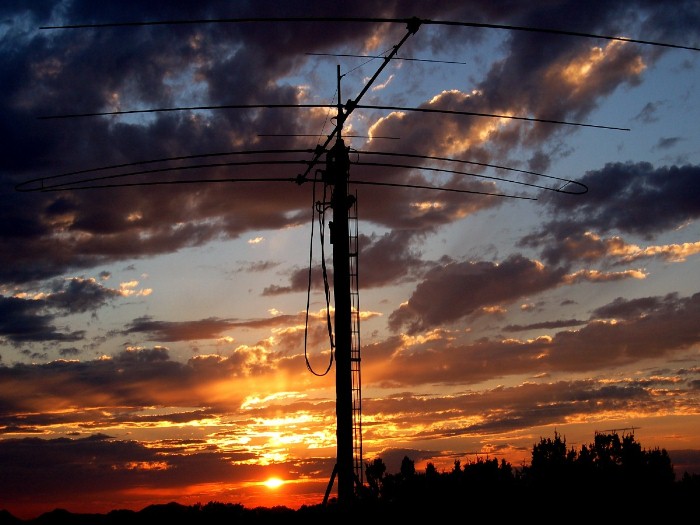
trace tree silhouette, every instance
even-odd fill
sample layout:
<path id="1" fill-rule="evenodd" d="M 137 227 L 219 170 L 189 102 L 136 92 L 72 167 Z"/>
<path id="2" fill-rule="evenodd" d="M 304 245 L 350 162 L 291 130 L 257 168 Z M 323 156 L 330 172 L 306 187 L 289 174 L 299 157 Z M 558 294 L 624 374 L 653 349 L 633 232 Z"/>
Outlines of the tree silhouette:
<path id="1" fill-rule="evenodd" d="M 366 466 L 368 482 L 372 488 L 371 499 L 385 515 L 413 517 L 418 506 L 429 505 L 431 509 L 453 508 L 467 501 L 474 502 L 479 508 L 492 507 L 503 517 L 517 517 L 523 508 L 551 512 L 558 508 L 574 509 L 582 516 L 593 516 L 605 511 L 621 516 L 645 516 L 644 509 L 672 513 L 677 506 L 700 496 L 700 476 L 685 475 L 681 482 L 675 483 L 675 475 L 670 457 L 665 449 L 644 450 L 631 433 L 621 435 L 614 431 L 595 434 L 594 443 L 581 445 L 580 450 L 568 448 L 565 437 L 556 431 L 553 438 L 542 438 L 533 446 L 530 464 L 515 470 L 505 459 L 478 458 L 463 465 L 461 460 L 455 459 L 451 470 L 441 472 L 429 461 L 423 472 L 416 471 L 414 461 L 405 455 L 398 473 L 386 473 L 386 466 L 379 457 Z M 504 500 L 509 502 L 507 507 L 503 507 Z M 608 506 L 615 506 L 610 512 Z"/>
<path id="2" fill-rule="evenodd" d="M 382 487 L 383 478 L 386 471 L 386 466 L 381 458 L 377 457 L 370 463 L 365 463 L 365 473 L 370 492 L 370 496 L 379 497 Z"/>
<path id="3" fill-rule="evenodd" d="M 404 479 L 410 479 L 416 474 L 414 461 L 408 458 L 408 456 L 404 456 L 401 464 L 400 471 L 401 474 Z"/>
<path id="4" fill-rule="evenodd" d="M 565 437 L 564 439 L 555 431 L 554 439 L 546 438 L 541 438 L 539 443 L 533 446 L 530 466 L 523 469 L 524 479 L 533 484 L 539 484 L 558 485 L 566 481 L 569 476 L 575 453 L 571 454 L 567 454 Z"/>
<path id="5" fill-rule="evenodd" d="M 561 495 L 565 492 L 577 492 L 594 490 L 598 493 L 638 498 L 645 495 L 667 496 L 673 487 L 675 476 L 671 460 L 666 450 L 662 449 L 644 450 L 635 439 L 633 434 L 629 433 L 621 436 L 615 431 L 607 433 L 596 433 L 593 444 L 582 446 L 580 452 L 576 452 L 573 448 L 567 451 L 565 438 L 556 433 L 554 439 L 541 439 L 539 443 L 533 446 L 531 464 L 523 468 L 521 476 L 524 485 L 534 493 L 544 490 Z"/>

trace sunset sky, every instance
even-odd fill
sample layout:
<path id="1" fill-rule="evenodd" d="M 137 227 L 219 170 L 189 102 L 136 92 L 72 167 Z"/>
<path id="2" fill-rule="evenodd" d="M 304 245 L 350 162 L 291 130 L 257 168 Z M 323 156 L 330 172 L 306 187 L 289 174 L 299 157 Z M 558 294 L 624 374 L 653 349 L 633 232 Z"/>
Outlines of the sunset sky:
<path id="1" fill-rule="evenodd" d="M 482 458 L 507 459 L 515 468 L 528 463 L 534 444 L 559 432 L 573 449 L 592 442 L 598 431 L 633 432 L 643 449 L 666 448 L 679 476 L 700 470 L 700 2 L 629 0 L 318 2 L 285 1 L 175 2 L 38 0 L 0 4 L 1 150 L 0 181 L 0 508 L 26 519 L 60 507 L 75 512 L 104 512 L 173 501 L 188 505 L 213 501 L 294 508 L 322 502 L 336 460 L 335 363 L 331 351 L 323 275 L 325 266 L 333 314 L 332 214 L 321 178 L 325 157 L 314 152 L 334 131 L 337 103 L 355 99 L 368 88 L 341 130 L 350 151 L 350 191 L 357 196 L 363 461 L 381 457 L 392 474 L 407 455 L 421 472 L 430 461 L 441 471 Z M 385 56 L 408 34 L 405 20 L 415 16 L 425 21 L 370 85 Z M 200 23 L 114 24 L 196 20 Z"/>

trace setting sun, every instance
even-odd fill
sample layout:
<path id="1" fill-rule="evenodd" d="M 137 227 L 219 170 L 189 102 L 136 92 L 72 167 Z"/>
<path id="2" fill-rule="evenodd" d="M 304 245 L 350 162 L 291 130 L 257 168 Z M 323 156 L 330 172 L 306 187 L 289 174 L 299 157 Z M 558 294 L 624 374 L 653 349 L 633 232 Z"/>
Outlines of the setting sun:
<path id="1" fill-rule="evenodd" d="M 279 487 L 284 484 L 284 481 L 278 478 L 274 477 L 270 478 L 266 481 L 264 483 L 267 487 L 271 489 L 275 489 Z"/>

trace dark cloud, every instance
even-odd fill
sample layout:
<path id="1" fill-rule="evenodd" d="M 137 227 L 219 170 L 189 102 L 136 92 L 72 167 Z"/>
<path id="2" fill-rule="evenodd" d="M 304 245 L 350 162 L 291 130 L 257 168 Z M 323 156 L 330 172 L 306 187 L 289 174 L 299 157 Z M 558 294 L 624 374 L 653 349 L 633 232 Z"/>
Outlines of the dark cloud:
<path id="1" fill-rule="evenodd" d="M 673 293 L 663 297 L 648 297 L 630 300 L 619 297 L 612 302 L 604 306 L 594 310 L 593 316 L 597 318 L 615 318 L 632 319 L 661 312 L 665 310 L 670 311 L 674 311 L 679 303 L 678 293 Z"/>
<path id="2" fill-rule="evenodd" d="M 413 231 L 393 230 L 383 235 L 360 236 L 359 242 L 359 249 L 363 266 L 362 279 L 362 286 L 369 288 L 415 280 L 431 265 L 422 259 L 420 250 L 412 242 L 416 235 Z"/>
<path id="3" fill-rule="evenodd" d="M 320 263 L 319 265 L 304 269 L 296 268 L 291 271 L 288 285 L 279 285 L 273 284 L 264 288 L 262 292 L 262 296 L 272 296 L 294 292 L 297 292 L 312 289 L 324 289 L 324 283 L 333 281 L 332 272 L 326 265 L 324 274 L 324 268 Z"/>
<path id="4" fill-rule="evenodd" d="M 59 355 L 64 356 L 62 357 L 69 356 L 75 356 L 80 354 L 81 350 L 75 347 L 69 347 L 67 348 L 61 348 L 59 351 Z"/>
<path id="5" fill-rule="evenodd" d="M 476 312 L 480 308 L 508 303 L 525 295 L 537 293 L 561 284 L 566 271 L 560 268 L 550 269 L 519 255 L 514 255 L 499 263 L 479 262 L 449 263 L 426 272 L 424 280 L 417 286 L 407 303 L 390 314 L 389 324 L 392 329 L 397 330 L 403 327 L 410 333 L 415 333 L 443 325 L 450 324 Z"/>
<path id="6" fill-rule="evenodd" d="M 514 332 L 530 330 L 553 329 L 579 326 L 583 325 L 587 321 L 573 319 L 550 321 L 538 323 L 534 323 L 527 325 L 506 325 L 501 329 L 505 332 Z"/>
<path id="7" fill-rule="evenodd" d="M 674 228 L 688 221 L 697 219 L 700 214 L 700 201 L 696 198 L 700 167 L 691 165 L 654 168 L 650 163 L 629 163 L 608 163 L 602 170 L 588 172 L 579 180 L 589 188 L 586 199 L 567 200 L 551 193 L 543 195 L 543 199 L 555 215 L 571 218 L 550 223 L 546 227 L 557 232 L 563 232 L 570 228 L 580 231 L 590 229 L 599 232 L 619 231 L 625 233 L 632 233 L 650 238 L 655 234 Z"/>
<path id="8" fill-rule="evenodd" d="M 655 235 L 674 229 L 688 222 L 696 220 L 700 214 L 700 201 L 696 198 L 700 167 L 691 165 L 656 168 L 648 163 L 609 163 L 602 170 L 588 172 L 580 181 L 589 188 L 586 198 L 573 200 L 550 193 L 543 194 L 542 199 L 549 207 L 554 217 L 537 232 L 523 236 L 518 245 L 542 249 L 542 257 L 552 265 L 568 260 L 596 260 L 609 255 L 624 257 L 629 255 L 628 247 L 622 238 L 601 239 L 597 234 L 616 232 L 638 235 L 648 240 L 653 239 Z M 654 255 L 663 255 L 663 251 L 655 251 Z"/>
<path id="9" fill-rule="evenodd" d="M 143 333 L 148 334 L 148 339 L 154 341 L 169 342 L 185 340 L 208 339 L 220 337 L 223 332 L 232 328 L 235 324 L 228 320 L 220 319 L 205 319 L 197 321 L 181 322 L 175 322 L 155 321 L 148 317 L 136 319 L 129 323 L 124 333 L 128 334 L 133 333 Z"/>
<path id="10" fill-rule="evenodd" d="M 637 116 L 634 117 L 634 120 L 638 120 L 646 123 L 650 123 L 654 122 L 659 121 L 658 112 L 663 104 L 660 102 L 649 102 L 645 104 L 645 105 Z"/>
<path id="11" fill-rule="evenodd" d="M 663 137 L 658 140 L 656 147 L 660 149 L 670 149 L 685 139 L 678 137 Z"/>
<path id="12" fill-rule="evenodd" d="M 393 230 L 381 235 L 366 235 L 360 234 L 358 238 L 358 253 L 361 257 L 363 269 L 362 276 L 362 288 L 373 288 L 391 284 L 396 284 L 415 280 L 434 264 L 423 260 L 416 241 L 424 238 L 425 234 L 411 230 Z M 263 290 L 263 295 L 270 296 L 293 292 L 305 291 L 310 287 L 315 290 L 322 290 L 324 281 L 323 266 L 312 266 L 310 274 L 308 268 L 292 270 L 288 286 L 270 285 Z M 326 266 L 326 278 L 330 283 L 333 279 L 333 273 L 332 268 Z"/>
<path id="13" fill-rule="evenodd" d="M 698 331 L 693 320 L 698 313 L 700 306 L 700 293 L 689 297 L 668 296 L 654 300 L 646 299 L 639 302 L 615 301 L 609 309 L 613 311 L 639 312 L 645 304 L 644 314 L 628 318 L 621 322 L 592 321 L 586 326 L 576 331 L 558 333 L 552 342 L 551 349 L 544 349 L 548 356 L 545 360 L 556 368 L 570 371 L 612 367 L 624 363 L 629 363 L 685 350 L 698 343 Z M 608 314 L 607 308 L 601 309 Z"/>
<path id="14" fill-rule="evenodd" d="M 32 438 L 8 439 L 0 441 L 0 458 L 3 464 L 3 475 L 0 479 L 0 490 L 17 505 L 44 500 L 57 507 L 65 508 L 65 502 L 76 493 L 90 494 L 94 497 L 111 499 L 134 485 L 171 490 L 183 483 L 212 482 L 231 482 L 253 479 L 262 466 L 246 465 L 251 456 L 245 452 L 207 450 L 203 443 L 191 442 L 163 442 L 158 446 L 146 446 L 136 441 L 118 440 L 104 434 L 95 434 L 87 437 L 50 439 Z M 202 451 L 185 454 L 170 454 L 166 460 L 163 453 L 189 448 L 197 445 Z"/>
<path id="15" fill-rule="evenodd" d="M 189 406 L 200 403 L 194 393 L 211 380 L 215 381 L 230 374 L 243 376 L 249 373 L 249 367 L 258 365 L 251 361 L 246 362 L 244 356 L 227 358 L 216 356 L 204 356 L 192 358 L 186 364 L 170 360 L 168 349 L 159 347 L 122 351 L 113 357 L 84 362 L 70 361 L 57 361 L 43 365 L 15 365 L 11 367 L 0 367 L 2 379 L 3 414 L 17 414 L 26 411 L 52 411 L 61 406 L 73 406 L 78 402 L 88 409 L 107 404 L 117 407 L 166 405 Z M 212 397 L 206 406 L 217 403 Z M 225 403 L 236 403 L 232 396 Z M 97 421 L 103 419 L 94 413 Z M 22 393 L 33 392 L 29 396 Z M 75 417 L 67 413 L 68 418 Z"/>
<path id="16" fill-rule="evenodd" d="M 77 278 L 69 278 L 48 283 L 48 292 L 38 292 L 34 298 L 0 296 L 0 309 L 2 321 L 0 321 L 0 336 L 4 336 L 10 341 L 16 344 L 34 342 L 78 341 L 84 338 L 85 330 L 73 331 L 61 330 L 54 324 L 57 317 L 96 310 L 113 300 L 123 296 L 122 291 L 104 287 L 93 279 Z"/>
<path id="17" fill-rule="evenodd" d="M 97 309 L 105 304 L 111 299 L 123 296 L 120 290 L 105 288 L 92 279 L 71 278 L 63 281 L 55 281 L 51 291 L 46 298 L 46 303 L 48 307 L 59 309 L 68 313 L 81 313 Z"/>
<path id="18" fill-rule="evenodd" d="M 224 332 L 239 328 L 270 328 L 284 325 L 300 320 L 300 316 L 284 315 L 279 315 L 266 319 L 237 320 L 212 318 L 191 321 L 173 322 L 155 320 L 148 316 L 136 319 L 127 324 L 127 328 L 122 332 L 126 334 L 136 334 L 141 333 L 146 334 L 149 341 L 169 342 L 219 338 Z"/>
<path id="19" fill-rule="evenodd" d="M 387 386 L 402 386 L 437 383 L 458 383 L 474 384 L 491 379 L 524 374 L 590 372 L 643 362 L 650 359 L 680 355 L 700 342 L 700 336 L 694 321 L 700 301 L 700 294 L 687 297 L 651 297 L 639 300 L 616 300 L 601 309 L 587 323 L 578 323 L 579 328 L 551 333 L 558 323 L 533 329 L 540 333 L 525 340 L 482 338 L 474 342 L 464 343 L 454 337 L 454 332 L 434 330 L 428 335 L 407 341 L 398 336 L 376 344 L 367 345 L 363 361 L 363 378 Z M 614 322 L 609 318 L 616 313 Z"/>
<path id="20" fill-rule="evenodd" d="M 590 380 L 573 380 L 542 384 L 528 383 L 512 387 L 498 387 L 477 392 L 468 392 L 451 398 L 440 396 L 420 396 L 407 392 L 378 399 L 368 399 L 363 407 L 368 414 L 393 414 L 392 423 L 399 425 L 420 413 L 422 417 L 437 424 L 428 426 L 426 431 L 418 437 L 426 439 L 441 439 L 457 436 L 498 434 L 526 426 L 555 425 L 571 416 L 595 412 L 597 404 L 612 410 L 626 410 L 635 405 L 652 414 L 661 408 L 654 401 L 654 389 L 671 386 L 662 381 L 647 384 L 627 383 L 622 382 L 615 384 Z M 465 424 L 476 411 L 482 415 L 478 422 Z M 372 435 L 372 429 L 368 428 L 368 435 Z"/>
<path id="21" fill-rule="evenodd" d="M 280 262 L 266 261 L 255 261 L 257 262 L 244 263 L 236 272 L 251 272 L 251 273 L 268 271 L 275 268 L 279 266 Z"/>
<path id="22" fill-rule="evenodd" d="M 0 336 L 13 343 L 17 344 L 29 342 L 66 342 L 82 340 L 85 334 L 84 330 L 69 332 L 62 331 L 53 324 L 56 316 L 46 311 L 46 305 L 44 301 L 0 296 Z"/>

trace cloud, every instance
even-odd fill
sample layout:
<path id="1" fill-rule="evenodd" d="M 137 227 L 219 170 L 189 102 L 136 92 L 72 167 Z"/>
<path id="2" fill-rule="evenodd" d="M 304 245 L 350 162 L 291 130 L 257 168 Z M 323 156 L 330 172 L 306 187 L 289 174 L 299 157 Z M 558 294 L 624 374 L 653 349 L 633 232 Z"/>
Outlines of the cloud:
<path id="1" fill-rule="evenodd" d="M 134 406 L 198 406 L 203 400 L 202 396 L 210 396 L 204 406 L 209 407 L 221 403 L 233 406 L 239 401 L 232 392 L 215 394 L 218 382 L 236 376 L 243 380 L 254 367 L 260 372 L 260 360 L 253 355 L 254 350 L 240 349 L 229 358 L 204 355 L 192 358 L 185 363 L 171 361 L 167 347 L 150 348 L 131 347 L 112 357 L 83 362 L 62 360 L 40 365 L 18 365 L 0 368 L 3 381 L 2 392 L 5 400 L 3 414 L 17 414 L 27 411 L 53 413 L 63 407 L 67 410 L 63 416 L 56 416 L 66 421 L 82 417 L 80 412 L 103 406 L 125 407 Z M 91 413 L 97 424 L 108 421 L 113 416 L 108 414 L 101 416 Z M 77 411 L 67 409 L 78 404 L 83 407 Z"/>
<path id="2" fill-rule="evenodd" d="M 589 188 L 586 199 L 568 199 L 553 193 L 544 194 L 542 198 L 556 218 L 547 223 L 540 234 L 544 238 L 565 239 L 573 233 L 588 231 L 603 233 L 614 231 L 639 235 L 650 240 L 653 235 L 676 228 L 689 221 L 697 219 L 700 214 L 700 202 L 694 198 L 694 190 L 700 171 L 700 167 L 691 165 L 662 167 L 656 168 L 645 162 L 607 163 L 604 168 L 587 173 L 579 180 Z M 530 237 L 534 244 L 539 244 L 534 237 Z"/>
<path id="3" fill-rule="evenodd" d="M 638 115 L 634 117 L 634 120 L 638 120 L 647 123 L 651 123 L 659 120 L 658 113 L 660 109 L 664 104 L 660 102 L 647 102 L 644 106 Z"/>
<path id="4" fill-rule="evenodd" d="M 545 260 L 552 264 L 557 264 L 563 261 L 572 262 L 578 261 L 591 263 L 600 262 L 604 264 L 622 265 L 641 260 L 657 258 L 669 262 L 683 262 L 689 257 L 696 254 L 700 251 L 700 242 L 689 242 L 677 244 L 651 245 L 644 247 L 626 242 L 623 237 L 617 235 L 605 238 L 588 231 L 586 232 L 573 232 L 563 238 L 556 240 L 551 238 L 552 244 L 541 251 Z M 518 244 L 522 246 L 530 245 L 539 246 L 542 241 L 541 233 L 527 236 Z"/>
<path id="5" fill-rule="evenodd" d="M 522 374 L 591 372 L 639 363 L 656 358 L 680 355 L 700 342 L 694 322 L 700 303 L 700 293 L 685 298 L 672 294 L 666 296 L 632 300 L 617 299 L 596 311 L 588 321 L 554 322 L 530 327 L 537 335 L 526 339 L 484 338 L 467 343 L 454 332 L 436 329 L 425 335 L 401 335 L 366 347 L 363 362 L 363 379 L 381 384 L 408 386 L 437 383 L 478 383 L 492 379 Z M 551 333 L 555 329 L 569 325 L 579 328 Z M 511 327 L 508 332 L 526 327 Z"/>
<path id="6" fill-rule="evenodd" d="M 0 326 L 0 334 L 13 343 L 36 342 L 78 341 L 84 338 L 85 330 L 71 331 L 60 330 L 53 324 L 57 317 L 96 311 L 110 302 L 122 297 L 132 295 L 137 282 L 115 289 L 105 287 L 92 278 L 74 277 L 48 282 L 46 291 L 26 292 L 19 293 L 14 297 L 0 296 L 0 311 L 4 312 Z M 148 294 L 148 290 L 140 290 L 139 294 Z"/>
<path id="7" fill-rule="evenodd" d="M 59 309 L 69 313 L 82 313 L 88 311 L 95 310 L 106 304 L 109 300 L 127 295 L 123 290 L 117 290 L 106 288 L 101 285 L 94 279 L 73 278 L 63 281 L 54 281 L 52 291 L 44 297 L 48 307 Z"/>
<path id="8" fill-rule="evenodd" d="M 662 149 L 670 149 L 672 148 L 684 139 L 677 137 L 663 137 L 665 138 L 660 138 L 656 146 L 657 148 Z"/>
<path id="9" fill-rule="evenodd" d="M 46 303 L 41 300 L 30 300 L 13 297 L 0 296 L 0 336 L 13 343 L 52 341 L 67 342 L 78 341 L 84 338 L 85 334 L 84 330 L 65 332 L 59 330 L 53 323 L 56 317 L 54 314 L 46 313 Z"/>
<path id="10" fill-rule="evenodd" d="M 586 323 L 586 321 L 574 319 L 565 319 L 567 320 L 545 321 L 547 322 L 534 323 L 527 325 L 505 325 L 502 330 L 505 332 L 514 332 L 532 330 L 550 330 L 559 328 L 563 328 L 580 326 Z"/>
<path id="11" fill-rule="evenodd" d="M 248 320 L 238 320 L 210 318 L 193 321 L 172 322 L 164 321 L 157 321 L 147 316 L 135 319 L 129 323 L 123 334 L 147 334 L 148 340 L 163 342 L 185 341 L 203 339 L 215 339 L 221 337 L 224 332 L 239 328 L 269 328 L 287 325 L 291 322 L 296 322 L 300 320 L 300 316 L 282 315 L 277 315 L 268 319 Z"/>
<path id="12" fill-rule="evenodd" d="M 148 339 L 163 342 L 169 342 L 185 340 L 208 339 L 214 339 L 220 337 L 223 332 L 230 329 L 235 326 L 233 322 L 227 320 L 210 318 L 197 321 L 175 322 L 155 321 L 149 317 L 145 317 L 134 320 L 128 324 L 124 334 L 143 333 L 148 334 Z"/>
<path id="13" fill-rule="evenodd" d="M 649 382 L 637 382 L 633 380 L 608 381 L 582 380 L 559 381 L 543 384 L 527 382 L 511 387 L 498 386 L 478 391 L 466 391 L 449 396 L 427 395 L 405 392 L 381 398 L 369 398 L 363 406 L 367 413 L 390 417 L 391 429 L 396 429 L 391 437 L 398 441 L 401 437 L 401 429 L 411 429 L 413 439 L 420 444 L 442 439 L 479 437 L 477 452 L 489 454 L 507 451 L 511 453 L 519 446 L 514 439 L 501 440 L 496 437 L 523 427 L 534 428 L 560 425 L 563 420 L 582 420 L 600 410 L 614 412 L 632 410 L 639 415 L 643 414 L 651 416 L 679 408 L 673 400 L 668 399 L 659 404 L 654 395 L 655 390 L 672 389 L 676 392 L 688 392 L 687 386 L 662 378 Z M 379 438 L 379 432 L 392 431 L 368 426 L 366 435 L 371 438 Z M 420 418 L 420 429 L 414 431 L 416 418 Z M 455 455 L 462 458 L 467 451 Z M 525 449 L 522 458 L 532 449 Z"/>
<path id="14" fill-rule="evenodd" d="M 362 278 L 362 288 L 373 288 L 391 284 L 396 284 L 415 280 L 435 264 L 422 260 L 420 249 L 416 246 L 425 234 L 411 230 L 393 230 L 383 234 L 359 235 L 358 242 L 358 253 L 361 258 L 363 267 Z M 310 285 L 312 289 L 323 289 L 323 268 L 319 266 L 312 266 L 310 274 L 308 269 L 294 269 L 291 273 L 288 286 L 270 285 L 263 290 L 263 295 L 270 296 L 293 292 L 306 291 Z M 326 274 L 329 282 L 333 281 L 333 272 L 331 268 L 326 268 Z"/>
<path id="15" fill-rule="evenodd" d="M 145 489 L 172 490 L 174 498 L 178 487 L 188 484 L 219 482 L 226 483 L 255 479 L 262 467 L 246 463 L 251 459 L 250 453 L 229 451 L 225 454 L 212 452 L 200 441 L 164 441 L 154 446 L 146 446 L 136 441 L 120 440 L 105 434 L 98 433 L 86 437 L 49 439 L 30 438 L 0 440 L 0 456 L 3 461 L 4 474 L 0 488 L 5 496 L 19 502 L 28 498 L 47 501 L 60 508 L 77 492 L 107 499 L 118 498 L 121 493 L 129 492 L 135 485 Z M 183 453 L 197 448 L 201 451 Z M 92 461 L 83 461 L 88 456 Z M 116 504 L 114 508 L 124 508 Z"/>
<path id="16" fill-rule="evenodd" d="M 594 310 L 593 315 L 599 318 L 613 318 L 632 319 L 645 317 L 648 315 L 658 314 L 664 311 L 675 311 L 679 302 L 679 298 L 677 293 L 672 293 L 662 297 L 647 297 L 629 300 L 619 297 L 610 303 Z"/>
<path id="17" fill-rule="evenodd" d="M 512 255 L 500 263 L 478 262 L 449 263 L 426 272 L 424 280 L 419 283 L 406 303 L 390 314 L 389 325 L 395 331 L 403 327 L 411 334 L 436 327 L 450 324 L 476 312 L 481 307 L 511 302 L 523 296 L 535 293 L 557 286 L 563 282 L 565 270 L 561 268 L 553 269 L 519 255 Z"/>

